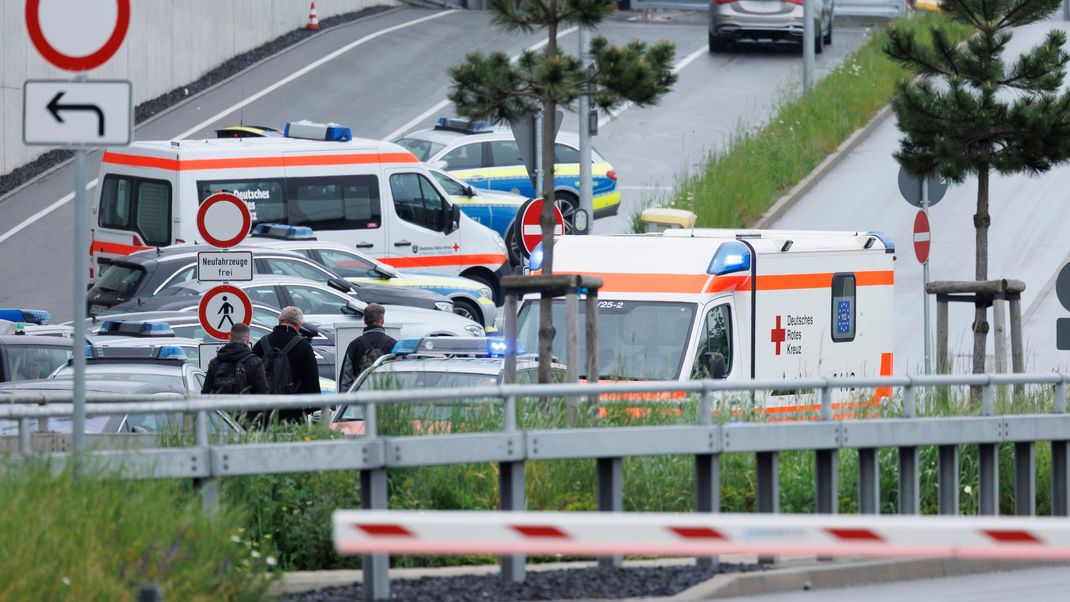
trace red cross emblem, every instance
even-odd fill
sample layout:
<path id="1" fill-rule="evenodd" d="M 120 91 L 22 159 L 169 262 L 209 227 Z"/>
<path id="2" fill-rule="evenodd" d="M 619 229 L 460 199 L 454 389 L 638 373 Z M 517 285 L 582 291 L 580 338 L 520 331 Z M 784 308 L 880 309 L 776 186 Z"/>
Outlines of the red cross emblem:
<path id="1" fill-rule="evenodd" d="M 455 252 L 459 251 L 459 244 L 455 243 L 452 248 Z"/>
<path id="2" fill-rule="evenodd" d="M 786 330 L 781 327 L 781 317 L 779 314 L 776 318 L 776 327 L 771 330 L 771 342 L 775 343 L 776 347 L 775 354 L 780 356 L 781 352 L 781 343 L 785 342 L 786 338 Z"/>

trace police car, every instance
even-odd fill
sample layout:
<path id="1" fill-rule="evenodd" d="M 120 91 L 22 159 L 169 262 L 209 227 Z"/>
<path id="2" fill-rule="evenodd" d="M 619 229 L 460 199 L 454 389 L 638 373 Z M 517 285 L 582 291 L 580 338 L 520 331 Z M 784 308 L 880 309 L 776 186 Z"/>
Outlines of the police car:
<path id="1" fill-rule="evenodd" d="M 23 335 L 72 337 L 73 328 L 68 325 L 50 324 L 51 317 L 50 313 L 44 310 L 6 309 L 0 309 L 0 335 Z"/>
<path id="2" fill-rule="evenodd" d="M 0 335 L 0 382 L 19 381 L 45 378 L 59 367 L 66 364 L 72 353 L 72 344 L 69 338 L 20 334 Z"/>
<path id="3" fill-rule="evenodd" d="M 170 338 L 151 341 L 132 339 L 117 339 L 105 342 L 96 342 L 85 346 L 87 379 L 163 384 L 187 396 L 199 395 L 205 378 L 205 372 L 196 366 L 188 357 L 186 351 L 198 349 L 195 341 Z M 50 378 L 58 380 L 71 380 L 74 375 L 73 365 L 69 362 L 53 373 Z"/>
<path id="4" fill-rule="evenodd" d="M 453 304 L 453 312 L 487 326 L 494 324 L 497 312 L 492 288 L 482 282 L 463 277 L 411 270 L 400 270 L 372 258 L 344 244 L 318 240 L 311 228 L 289 226 L 277 224 L 260 224 L 253 228 L 252 236 L 246 240 L 245 245 L 283 250 L 299 254 L 324 267 L 340 277 L 354 283 L 382 285 L 407 289 L 424 289 L 447 297 Z"/>
<path id="5" fill-rule="evenodd" d="M 432 129 L 414 132 L 394 141 L 431 166 L 445 170 L 456 177 L 477 188 L 511 192 L 528 197 L 542 196 L 533 187 L 516 142 L 508 129 L 494 128 L 487 122 L 473 122 L 464 118 L 439 118 L 437 125 Z M 566 225 L 571 224 L 574 212 L 579 206 L 579 137 L 574 134 L 559 132 L 555 146 L 555 200 L 560 206 Z M 617 175 L 612 165 L 596 151 L 592 150 L 593 206 L 595 218 L 617 214 L 620 202 Z"/>

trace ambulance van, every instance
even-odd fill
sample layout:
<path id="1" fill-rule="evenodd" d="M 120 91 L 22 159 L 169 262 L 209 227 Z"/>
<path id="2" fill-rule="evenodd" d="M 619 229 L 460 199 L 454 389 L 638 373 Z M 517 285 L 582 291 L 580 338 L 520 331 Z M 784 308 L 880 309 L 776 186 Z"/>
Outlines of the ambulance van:
<path id="1" fill-rule="evenodd" d="M 894 244 L 882 233 L 678 229 L 655 235 L 567 236 L 555 240 L 553 272 L 599 276 L 604 283 L 598 294 L 599 375 L 583 376 L 602 380 L 775 379 L 822 376 L 865 376 L 892 375 Z M 537 299 L 527 299 L 519 312 L 518 332 L 523 345 L 536 349 L 539 310 Z M 556 356 L 565 357 L 565 302 L 555 299 L 553 312 L 557 333 L 553 347 Z M 768 398 L 768 411 L 795 403 L 791 394 Z M 854 392 L 838 391 L 840 399 Z M 581 303 L 581 333 L 585 322 Z"/>
<path id="2" fill-rule="evenodd" d="M 101 274 L 100 258 L 129 254 L 139 250 L 199 240 L 195 216 L 200 202 L 220 190 L 234 193 L 248 203 L 254 223 L 281 223 L 312 228 L 319 239 L 342 243 L 393 266 L 468 277 L 499 291 L 499 280 L 507 259 L 504 242 L 497 233 L 475 222 L 452 205 L 433 177 L 409 151 L 389 142 L 352 138 L 347 127 L 300 122 L 287 124 L 285 137 L 242 138 L 137 142 L 128 147 L 107 150 L 103 155 L 96 200 L 92 207 L 94 219 L 90 261 L 92 276 Z"/>

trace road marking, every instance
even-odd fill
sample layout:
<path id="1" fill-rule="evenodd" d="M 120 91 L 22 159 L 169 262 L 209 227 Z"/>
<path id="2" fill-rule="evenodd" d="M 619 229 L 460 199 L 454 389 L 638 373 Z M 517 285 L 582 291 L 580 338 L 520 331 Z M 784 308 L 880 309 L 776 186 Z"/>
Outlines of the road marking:
<path id="1" fill-rule="evenodd" d="M 701 56 L 707 53 L 707 49 L 704 45 L 674 65 L 672 73 L 677 74 Z M 599 117 L 598 126 L 600 129 L 621 114 L 634 106 L 632 102 L 625 102 L 616 109 L 609 112 Z"/>
<path id="2" fill-rule="evenodd" d="M 365 36 L 346 45 L 311 63 L 249 97 L 216 114 L 176 137 L 175 140 L 181 140 L 235 111 L 253 102 L 315 69 L 356 47 L 382 36 L 405 28 L 449 15 L 459 11 L 451 10 L 434 14 L 387 28 Z"/>
<path id="3" fill-rule="evenodd" d="M 0 236 L 0 243 L 2 243 L 29 226 L 43 218 L 53 211 L 71 201 L 74 197 L 74 192 L 71 192 L 30 217 Z M 96 186 L 98 179 L 95 178 L 87 183 L 86 190 L 88 191 Z"/>
<path id="4" fill-rule="evenodd" d="M 405 124 L 383 137 L 384 140 L 392 141 L 421 123 L 429 117 L 450 105 L 450 100 L 447 98 L 442 100 Z M 544 39 L 509 58 L 511 63 L 515 63 L 524 52 L 533 51 L 537 50 L 548 44 L 548 39 Z M 561 31 L 558 35 L 558 40 L 563 37 L 577 31 L 577 27 L 572 27 Z"/>
<path id="5" fill-rule="evenodd" d="M 352 49 L 376 38 L 398 30 L 452 14 L 459 11 L 450 10 L 393 26 L 362 37 L 311 63 L 253 95 L 215 115 L 174 138 L 180 140 L 200 130 L 216 121 L 296 79 Z M 0 244 L 26 228 L 72 200 L 75 195 L 72 191 L 0 236 Z M 87 190 L 96 185 L 98 179 L 93 179 L 87 186 Z"/>

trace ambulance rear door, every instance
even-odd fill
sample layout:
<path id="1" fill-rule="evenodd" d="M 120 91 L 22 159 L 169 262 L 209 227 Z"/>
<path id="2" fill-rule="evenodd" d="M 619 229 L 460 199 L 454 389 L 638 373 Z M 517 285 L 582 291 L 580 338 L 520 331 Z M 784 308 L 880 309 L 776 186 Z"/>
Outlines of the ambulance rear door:
<path id="1" fill-rule="evenodd" d="M 171 245 L 178 235 L 174 228 L 176 190 L 174 172 L 162 169 L 151 169 L 108 163 L 109 152 L 105 154 L 97 189 L 96 201 L 92 206 L 92 237 L 90 249 L 90 281 L 107 267 L 99 264 L 101 258 L 125 256 L 140 250 Z"/>

